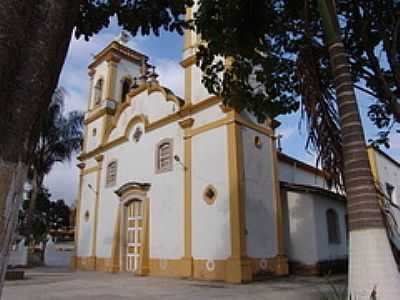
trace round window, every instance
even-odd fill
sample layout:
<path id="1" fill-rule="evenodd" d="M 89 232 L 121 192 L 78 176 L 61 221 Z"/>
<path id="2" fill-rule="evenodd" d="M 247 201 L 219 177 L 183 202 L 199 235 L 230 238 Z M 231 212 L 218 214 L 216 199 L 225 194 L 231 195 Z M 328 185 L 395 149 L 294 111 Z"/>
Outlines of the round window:
<path id="1" fill-rule="evenodd" d="M 203 194 L 203 198 L 205 202 L 209 205 L 211 205 L 216 201 L 217 195 L 217 191 L 215 187 L 211 185 L 208 185 L 205 189 Z"/>

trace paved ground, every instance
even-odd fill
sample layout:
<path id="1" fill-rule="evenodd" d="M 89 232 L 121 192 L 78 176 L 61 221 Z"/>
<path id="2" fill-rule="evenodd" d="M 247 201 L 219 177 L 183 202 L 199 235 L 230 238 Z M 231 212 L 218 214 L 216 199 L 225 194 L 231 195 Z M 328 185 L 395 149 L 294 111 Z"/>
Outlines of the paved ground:
<path id="1" fill-rule="evenodd" d="M 6 282 L 2 300 L 108 300 L 177 300 L 240 299 L 251 300 L 260 299 L 267 300 L 320 299 L 321 293 L 327 291 L 327 280 L 323 278 L 297 277 L 291 277 L 279 279 L 274 279 L 243 285 L 232 285 L 221 283 L 162 278 L 142 277 L 134 277 L 128 274 L 111 274 L 92 272 L 72 272 L 66 269 L 54 268 L 38 268 L 27 271 L 27 279 L 23 281 L 10 281 Z M 331 279 L 338 285 L 343 285 L 346 280 L 342 277 L 336 277 Z"/>

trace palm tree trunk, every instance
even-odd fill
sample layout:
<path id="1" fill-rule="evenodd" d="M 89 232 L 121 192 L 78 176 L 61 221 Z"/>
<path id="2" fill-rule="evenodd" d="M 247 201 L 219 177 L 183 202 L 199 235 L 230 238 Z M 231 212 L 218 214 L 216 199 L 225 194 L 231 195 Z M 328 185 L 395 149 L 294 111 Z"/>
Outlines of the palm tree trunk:
<path id="1" fill-rule="evenodd" d="M 17 212 L 22 199 L 22 187 L 26 178 L 29 161 L 29 156 L 33 151 L 38 135 L 41 114 L 46 111 L 53 92 L 57 85 L 59 76 L 68 48 L 74 24 L 79 12 L 79 0 L 0 0 L 0 129 L 1 133 L 0 140 L 0 299 L 3 285 L 8 253 L 15 227 Z"/>
<path id="2" fill-rule="evenodd" d="M 348 288 L 351 299 L 369 300 L 372 291 L 376 289 L 378 299 L 391 300 L 400 299 L 400 276 L 391 250 L 379 204 L 379 196 L 374 181 L 368 157 L 363 129 L 354 90 L 350 67 L 344 45 L 338 32 L 337 20 L 334 2 L 330 0 L 319 0 L 319 6 L 328 41 L 330 60 L 335 83 L 337 101 L 339 110 L 343 147 L 344 168 L 343 173 L 347 200 L 349 231 L 349 279 Z"/>

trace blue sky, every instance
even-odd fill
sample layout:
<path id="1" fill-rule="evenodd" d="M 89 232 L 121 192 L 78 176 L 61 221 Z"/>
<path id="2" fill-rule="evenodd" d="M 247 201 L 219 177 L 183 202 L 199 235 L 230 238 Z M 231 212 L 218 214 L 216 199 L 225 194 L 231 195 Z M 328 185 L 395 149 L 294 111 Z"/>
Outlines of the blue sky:
<path id="1" fill-rule="evenodd" d="M 87 105 L 88 83 L 87 67 L 92 59 L 92 55 L 98 53 L 106 46 L 119 34 L 120 29 L 113 23 L 109 28 L 102 31 L 88 42 L 81 39 L 77 40 L 73 38 L 60 79 L 59 85 L 67 89 L 66 104 L 66 110 L 85 110 Z M 179 64 L 182 52 L 183 38 L 176 34 L 163 32 L 160 37 L 135 37 L 127 44 L 134 49 L 145 54 L 150 57 L 150 63 L 156 66 L 156 70 L 160 77 L 161 84 L 169 87 L 178 95 L 183 96 L 184 79 L 183 70 Z M 49 188 L 53 200 L 62 198 L 71 204 L 75 201 L 78 185 L 78 175 L 77 160 L 56 165 L 49 175 L 45 180 L 45 185 Z M 279 118 L 282 124 L 278 132 L 283 135 L 282 142 L 282 147 L 285 153 L 312 164 L 315 160 L 313 155 L 305 150 L 306 129 L 304 124 L 299 127 L 300 114 L 298 113 Z M 367 137 L 373 137 L 377 132 L 366 117 L 368 105 L 372 100 L 368 97 L 359 93 L 358 97 Z M 400 134 L 393 135 L 391 149 L 386 152 L 400 160 Z"/>

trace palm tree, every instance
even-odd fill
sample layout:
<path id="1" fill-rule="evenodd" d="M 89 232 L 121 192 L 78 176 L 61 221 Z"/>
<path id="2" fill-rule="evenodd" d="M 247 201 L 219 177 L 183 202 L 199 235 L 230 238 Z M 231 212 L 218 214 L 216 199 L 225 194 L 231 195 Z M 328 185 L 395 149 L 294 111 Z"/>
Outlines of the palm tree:
<path id="1" fill-rule="evenodd" d="M 350 249 L 349 280 L 349 296 L 358 299 L 370 299 L 371 292 L 376 290 L 378 299 L 392 300 L 400 299 L 400 277 L 390 245 L 385 227 L 384 219 L 379 202 L 380 198 L 375 185 L 369 162 L 364 134 L 354 90 L 350 67 L 347 56 L 346 50 L 340 36 L 334 0 L 318 0 L 319 10 L 323 23 L 327 40 L 331 66 L 334 77 L 343 151 L 343 177 L 347 198 Z"/>
<path id="2" fill-rule="evenodd" d="M 25 225 L 25 234 L 29 242 L 31 232 L 33 213 L 35 209 L 37 198 L 42 186 L 45 176 L 48 175 L 54 165 L 58 163 L 71 160 L 74 153 L 79 151 L 83 133 L 83 122 L 84 114 L 75 110 L 64 115 L 64 99 L 65 93 L 64 89 L 60 88 L 54 92 L 49 108 L 47 112 L 42 119 L 38 142 L 32 154 L 31 165 L 28 173 L 28 177 L 31 182 L 32 188 L 30 202 Z"/>

